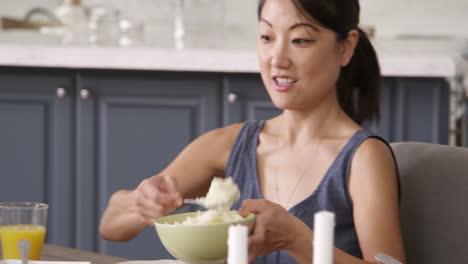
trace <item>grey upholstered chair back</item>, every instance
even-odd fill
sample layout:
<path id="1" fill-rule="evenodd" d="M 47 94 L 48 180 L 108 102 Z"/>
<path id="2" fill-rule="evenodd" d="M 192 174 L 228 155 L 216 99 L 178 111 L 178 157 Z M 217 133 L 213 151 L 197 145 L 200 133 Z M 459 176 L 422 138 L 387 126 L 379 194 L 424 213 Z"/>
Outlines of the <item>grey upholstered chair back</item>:
<path id="1" fill-rule="evenodd" d="M 407 257 L 407 264 L 439 264 L 468 263 L 468 148 L 455 147 L 425 143 L 409 142 L 391 143 L 395 154 L 399 170 L 401 185 L 401 222 Z"/>

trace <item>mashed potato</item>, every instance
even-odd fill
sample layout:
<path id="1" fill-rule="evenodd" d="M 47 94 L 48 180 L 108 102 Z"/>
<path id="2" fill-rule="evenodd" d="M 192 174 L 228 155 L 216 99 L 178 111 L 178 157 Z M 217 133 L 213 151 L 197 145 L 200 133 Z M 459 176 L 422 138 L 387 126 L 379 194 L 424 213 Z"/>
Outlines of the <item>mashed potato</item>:
<path id="1" fill-rule="evenodd" d="M 209 209 L 208 211 L 199 211 L 194 217 L 188 217 L 185 221 L 178 223 L 173 223 L 176 225 L 195 225 L 212 224 L 230 222 L 238 221 L 244 219 L 235 211 L 229 211 L 235 201 L 237 201 L 240 197 L 240 191 L 237 185 L 233 182 L 232 178 L 219 178 L 215 177 L 212 181 L 206 197 L 196 198 L 200 201 L 204 203 L 205 207 Z"/>
<path id="2" fill-rule="evenodd" d="M 173 224 L 188 225 L 195 225 L 212 224 L 229 222 L 238 221 L 244 219 L 235 211 L 227 211 L 211 210 L 206 211 L 199 211 L 196 216 L 189 217 L 182 222 Z"/>
<path id="3" fill-rule="evenodd" d="M 222 178 L 215 177 L 212 181 L 207 195 L 204 201 L 206 207 L 210 209 L 223 210 L 227 211 L 231 208 L 234 202 L 240 198 L 240 191 L 237 185 L 233 181 L 230 177 L 224 179 Z"/>

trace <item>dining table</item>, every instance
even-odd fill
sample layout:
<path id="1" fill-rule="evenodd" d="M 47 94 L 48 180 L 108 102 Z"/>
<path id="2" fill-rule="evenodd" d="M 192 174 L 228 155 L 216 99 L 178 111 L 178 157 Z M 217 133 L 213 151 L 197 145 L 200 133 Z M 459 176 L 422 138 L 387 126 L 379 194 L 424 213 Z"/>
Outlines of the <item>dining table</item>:
<path id="1" fill-rule="evenodd" d="M 41 260 L 48 261 L 86 261 L 90 262 L 94 264 L 115 264 L 121 262 L 128 261 L 128 259 L 114 256 L 110 256 L 89 251 L 82 250 L 64 247 L 51 244 L 44 244 L 41 256 Z M 0 250 L 0 259 L 4 259 L 3 258 Z"/>

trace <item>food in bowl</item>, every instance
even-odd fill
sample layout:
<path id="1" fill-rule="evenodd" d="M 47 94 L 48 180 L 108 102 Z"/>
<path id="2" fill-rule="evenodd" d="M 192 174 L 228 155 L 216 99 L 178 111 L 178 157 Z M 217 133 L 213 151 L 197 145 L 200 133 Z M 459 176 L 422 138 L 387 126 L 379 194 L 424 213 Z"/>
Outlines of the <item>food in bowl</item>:
<path id="1" fill-rule="evenodd" d="M 195 199 L 196 203 L 202 205 L 208 209 L 215 210 L 223 210 L 225 211 L 230 209 L 236 200 L 237 201 L 240 197 L 240 191 L 238 187 L 234 182 L 231 177 L 224 178 L 215 177 L 212 181 L 208 192 L 206 197 L 199 197 Z"/>
<path id="2" fill-rule="evenodd" d="M 212 181 L 208 192 L 205 200 L 205 204 L 207 208 L 215 208 L 221 210 L 229 210 L 232 206 L 240 197 L 240 191 L 236 183 L 235 184 L 231 177 L 224 178 L 226 179 L 215 177 Z"/>
<path id="3" fill-rule="evenodd" d="M 205 212 L 193 212 L 176 214 L 160 218 L 155 221 L 155 227 L 158 235 L 165 248 L 176 258 L 183 261 L 188 264 L 209 264 L 224 263 L 227 255 L 227 248 L 228 230 L 230 225 L 238 224 L 247 226 L 250 232 L 253 226 L 255 217 L 253 213 L 244 218 L 238 215 L 236 211 L 212 211 L 215 213 L 206 213 L 211 211 Z"/>
<path id="4" fill-rule="evenodd" d="M 244 219 L 235 211 L 208 210 L 209 211 L 198 211 L 195 215 L 187 217 L 183 222 L 179 223 L 173 223 L 176 225 L 180 224 L 181 225 L 196 225 L 211 224 L 226 223 L 240 221 Z"/>

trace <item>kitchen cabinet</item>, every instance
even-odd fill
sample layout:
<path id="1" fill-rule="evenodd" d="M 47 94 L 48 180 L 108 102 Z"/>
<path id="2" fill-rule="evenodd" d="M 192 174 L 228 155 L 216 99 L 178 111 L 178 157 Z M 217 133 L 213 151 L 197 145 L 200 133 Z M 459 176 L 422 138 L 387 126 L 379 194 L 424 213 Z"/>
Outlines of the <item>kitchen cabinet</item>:
<path id="1" fill-rule="evenodd" d="M 87 95 L 77 102 L 77 128 L 78 138 L 77 151 L 76 216 L 76 246 L 81 249 L 96 250 L 107 255 L 122 256 L 132 259 L 154 259 L 170 257 L 158 240 L 154 228 L 149 227 L 136 238 L 127 243 L 108 242 L 98 237 L 96 230 L 99 218 L 106 206 L 110 195 L 120 189 L 133 189 L 144 179 L 162 170 L 189 142 L 202 133 L 218 127 L 221 119 L 219 81 L 216 75 L 206 74 L 180 73 L 86 71 L 77 73 L 77 85 L 80 95 Z"/>
<path id="2" fill-rule="evenodd" d="M 146 258 L 150 259 L 165 258 L 170 256 L 162 247 L 153 228 L 149 228 L 129 243 L 112 243 L 99 238 L 97 231 L 98 222 L 111 194 L 117 190 L 135 188 L 141 180 L 161 170 L 191 141 L 198 135 L 221 125 L 219 77 L 210 74 L 92 71 L 75 71 L 43 69 L 2 68 L 0 74 L 0 155 L 2 182 L 0 186 L 0 201 L 24 200 L 45 202 L 50 204 L 47 242 L 55 244 L 102 252 L 106 254 L 137 259 Z"/>
<path id="3" fill-rule="evenodd" d="M 224 115 L 223 124 L 226 125 L 242 122 L 246 120 L 262 120 L 271 118 L 281 113 L 281 111 L 273 105 L 268 95 L 263 86 L 260 76 L 252 74 L 232 74 L 225 77 L 223 82 L 224 106 Z"/>
<path id="4" fill-rule="evenodd" d="M 100 70 L 0 67 L 0 173 L 2 180 L 0 187 L 0 201 L 25 200 L 46 202 L 50 204 L 47 240 L 50 243 L 134 259 L 154 259 L 170 257 L 157 238 L 154 228 L 150 227 L 130 242 L 108 242 L 98 237 L 97 228 L 100 217 L 112 193 L 120 189 L 133 189 L 143 179 L 160 171 L 191 141 L 202 133 L 221 126 L 253 119 L 267 119 L 281 113 L 271 103 L 258 74 L 107 70 Z M 381 119 L 379 123 L 367 123 L 367 127 L 377 132 L 389 141 L 419 141 L 446 144 L 448 136 L 448 85 L 444 78 L 418 78 L 386 77 L 384 81 L 381 102 Z"/>
<path id="5" fill-rule="evenodd" d="M 374 123 L 369 126 L 390 142 L 409 141 L 416 141 L 440 144 L 448 144 L 449 130 L 449 85 L 447 80 L 443 78 L 420 78 L 398 77 L 393 77 L 389 78 L 384 78 L 381 100 L 381 119 L 378 124 Z"/>
<path id="6" fill-rule="evenodd" d="M 74 87 L 74 79 L 72 74 L 65 70 L 30 69 L 26 71 L 19 69 L 8 69 L 2 68 L 0 72 L 0 175 L 1 179 L 0 190 L 0 202 L 11 201 L 36 201 L 49 203 L 47 240 L 66 246 L 72 246 L 73 226 L 74 222 L 73 213 L 73 190 L 74 180 L 72 155 L 73 141 L 73 103 L 71 98 L 65 95 L 65 87 L 69 87 L 72 94 Z"/>

